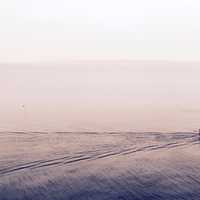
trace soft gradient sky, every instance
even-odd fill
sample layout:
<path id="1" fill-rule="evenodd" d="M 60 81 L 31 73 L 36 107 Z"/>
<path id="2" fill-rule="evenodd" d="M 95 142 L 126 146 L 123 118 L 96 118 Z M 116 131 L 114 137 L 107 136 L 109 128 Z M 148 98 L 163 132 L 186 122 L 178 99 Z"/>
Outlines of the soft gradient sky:
<path id="1" fill-rule="evenodd" d="M 37 64 L 1 65 L 0 82 L 1 99 L 0 108 L 1 112 L 0 117 L 0 126 L 1 130 L 40 130 L 61 131 L 65 130 L 70 131 L 92 131 L 96 130 L 101 131 L 128 130 L 137 131 L 169 131 L 192 130 L 200 127 L 200 94 L 199 90 L 200 86 L 200 70 L 199 63 L 194 63 L 156 62 L 152 61 L 144 62 L 94 61 L 92 62 L 84 61 L 61 64 Z"/>
<path id="2" fill-rule="evenodd" d="M 127 0 L 65 0 L 6 0 L 0 2 L 0 60 L 5 62 L 28 61 L 42 61 L 74 59 L 151 59 L 156 60 L 160 59 L 169 60 L 199 60 L 200 44 L 200 4 L 199 0 Z"/>
<path id="3" fill-rule="evenodd" d="M 200 59 L 199 55 L 200 49 L 200 2 L 196 0 L 142 0 L 138 1 L 134 0 L 70 0 L 8 0 L 0 2 L 0 130 L 24 130 L 79 131 L 83 130 L 88 131 L 98 130 L 102 131 L 119 130 L 148 131 L 192 130 L 200 127 L 200 81 L 199 77 L 200 71 Z"/>

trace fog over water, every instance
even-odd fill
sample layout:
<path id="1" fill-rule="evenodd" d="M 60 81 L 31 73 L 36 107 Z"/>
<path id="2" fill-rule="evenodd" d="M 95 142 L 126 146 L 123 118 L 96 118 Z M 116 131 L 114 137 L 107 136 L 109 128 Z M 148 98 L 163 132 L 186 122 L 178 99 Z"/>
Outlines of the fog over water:
<path id="1" fill-rule="evenodd" d="M 200 85 L 200 81 L 199 77 L 200 71 L 199 63 L 191 62 L 131 61 L 73 61 L 64 63 L 42 63 L 0 64 L 0 85 L 1 97 L 0 108 L 1 112 L 0 119 L 0 130 L 32 130 L 65 131 L 114 131 L 118 130 L 147 131 L 176 131 L 185 130 L 192 131 L 200 126 L 200 106 L 199 108 L 200 94 L 199 89 Z"/>
<path id="2" fill-rule="evenodd" d="M 0 104 L 0 130 L 38 130 L 55 131 L 59 130 L 70 131 L 102 131 L 117 130 L 150 131 L 192 130 L 199 127 L 200 109 L 198 103 L 200 99 L 199 87 L 200 83 L 199 79 L 200 15 L 200 2 L 196 0 L 170 0 L 166 1 L 154 0 L 127 0 L 123 1 L 117 0 L 87 0 L 83 1 L 79 0 L 70 1 L 62 0 L 55 1 L 51 0 L 9 0 L 0 2 L 0 92 L 1 97 Z"/>
<path id="3" fill-rule="evenodd" d="M 169 0 L 165 1 L 157 0 L 83 0 L 8 0 L 0 2 L 0 200 L 200 200 L 200 137 L 197 131 L 200 127 L 200 11 L 200 0 Z"/>

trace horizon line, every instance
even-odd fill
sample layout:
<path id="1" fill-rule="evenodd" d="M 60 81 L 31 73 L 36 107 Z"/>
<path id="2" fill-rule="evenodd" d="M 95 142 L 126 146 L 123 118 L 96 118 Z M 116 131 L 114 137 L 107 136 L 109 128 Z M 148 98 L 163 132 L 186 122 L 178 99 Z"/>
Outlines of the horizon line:
<path id="1" fill-rule="evenodd" d="M 6 130 L 4 131 L 0 131 L 0 135 L 2 133 L 31 133 L 91 133 L 89 134 L 96 133 L 198 133 L 198 130 L 188 131 L 183 131 L 185 130 L 180 131 L 176 130 L 178 131 L 173 130 L 175 131 L 125 131 L 121 130 L 115 131 L 35 131 L 31 130 L 27 131 L 29 130 L 13 131 Z"/>

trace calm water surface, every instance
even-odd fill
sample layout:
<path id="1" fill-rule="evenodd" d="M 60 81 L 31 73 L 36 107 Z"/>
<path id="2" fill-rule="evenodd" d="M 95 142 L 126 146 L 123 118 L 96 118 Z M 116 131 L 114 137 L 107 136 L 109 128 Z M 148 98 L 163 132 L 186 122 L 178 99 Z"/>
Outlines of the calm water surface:
<path id="1" fill-rule="evenodd" d="M 200 200 L 200 144 L 199 137 L 194 133 L 97 133 L 62 133 L 23 132 L 11 133 L 0 133 L 0 200 L 88 200 L 178 200 L 184 199 L 186 200 Z"/>

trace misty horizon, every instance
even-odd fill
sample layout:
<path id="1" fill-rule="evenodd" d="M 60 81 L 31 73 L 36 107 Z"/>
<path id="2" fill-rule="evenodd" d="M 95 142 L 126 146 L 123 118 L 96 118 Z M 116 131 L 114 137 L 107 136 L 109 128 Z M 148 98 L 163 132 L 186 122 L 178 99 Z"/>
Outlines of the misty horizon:
<path id="1" fill-rule="evenodd" d="M 199 118 L 200 114 L 200 109 L 198 104 L 200 97 L 198 90 L 200 83 L 198 75 L 200 71 L 198 62 L 130 61 L 72 61 L 61 64 L 52 63 L 50 64 L 18 64 L 0 65 L 2 73 L 0 74 L 2 95 L 1 102 L 1 130 L 16 130 L 77 131 L 143 131 L 192 131 L 198 129 L 200 122 Z"/>
<path id="2" fill-rule="evenodd" d="M 0 161 L 0 200 L 146 200 L 200 200 L 200 194 L 200 90 L 200 0 L 170 0 L 166 1 L 156 0 L 103 0 L 99 1 L 95 0 L 7 0 L 0 2 Z"/>

